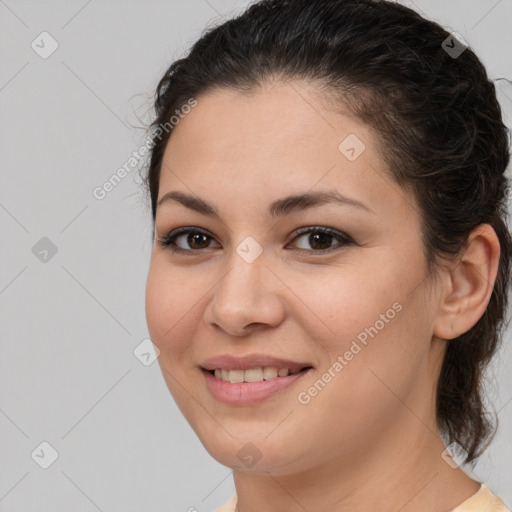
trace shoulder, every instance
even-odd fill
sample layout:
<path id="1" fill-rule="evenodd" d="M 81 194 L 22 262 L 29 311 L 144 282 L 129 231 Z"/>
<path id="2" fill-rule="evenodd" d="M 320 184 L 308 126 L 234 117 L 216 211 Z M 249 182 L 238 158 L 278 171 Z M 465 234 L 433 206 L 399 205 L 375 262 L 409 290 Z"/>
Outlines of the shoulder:
<path id="1" fill-rule="evenodd" d="M 229 500 L 225 502 L 222 506 L 215 511 L 216 512 L 234 512 L 236 507 L 237 499 L 236 494 L 232 496 L 231 496 Z"/>
<path id="2" fill-rule="evenodd" d="M 482 483 L 480 489 L 472 496 L 459 505 L 459 506 L 452 510 L 452 512 L 510 512 L 500 497 L 493 494 L 486 484 Z"/>
<path id="3" fill-rule="evenodd" d="M 478 492 L 466 500 L 451 512 L 511 512 L 511 510 L 507 508 L 501 498 L 493 494 L 486 484 L 482 484 Z M 237 503 L 236 494 L 235 494 L 219 508 L 214 512 L 234 512 Z"/>

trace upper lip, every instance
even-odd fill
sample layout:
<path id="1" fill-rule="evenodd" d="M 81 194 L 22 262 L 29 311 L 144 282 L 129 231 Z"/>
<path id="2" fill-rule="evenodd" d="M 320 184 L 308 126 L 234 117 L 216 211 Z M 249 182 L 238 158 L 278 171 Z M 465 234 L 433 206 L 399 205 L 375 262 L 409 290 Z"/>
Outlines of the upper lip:
<path id="1" fill-rule="evenodd" d="M 207 359 L 202 363 L 201 367 L 206 370 L 225 369 L 225 370 L 238 369 L 249 369 L 263 367 L 269 367 L 286 368 L 292 370 L 307 368 L 313 366 L 309 363 L 293 361 L 262 354 L 254 354 L 238 357 L 229 354 L 225 354 Z"/>

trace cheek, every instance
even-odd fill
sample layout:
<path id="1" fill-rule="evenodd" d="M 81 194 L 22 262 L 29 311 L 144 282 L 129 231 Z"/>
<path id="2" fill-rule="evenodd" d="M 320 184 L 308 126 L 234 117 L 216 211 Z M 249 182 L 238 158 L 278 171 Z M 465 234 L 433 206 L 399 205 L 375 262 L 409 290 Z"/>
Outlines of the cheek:
<path id="1" fill-rule="evenodd" d="M 379 436 L 405 409 L 402 401 L 417 384 L 422 371 L 428 344 L 422 344 L 410 328 L 411 320 L 405 307 L 399 311 L 388 312 L 388 323 L 376 323 L 374 317 L 369 316 L 370 324 L 362 316 L 358 318 L 359 325 L 351 329 L 352 335 L 348 332 L 332 338 L 326 349 L 329 355 L 328 360 L 315 376 L 301 387 L 298 409 L 308 419 L 304 436 L 316 436 L 320 431 L 325 438 L 337 439 L 341 436 L 348 445 L 353 444 L 353 449 L 367 450 L 370 445 L 378 440 Z M 362 432 L 365 438 L 365 446 L 360 445 Z M 329 441 L 326 445 L 327 452 L 333 447 Z"/>
<path id="2" fill-rule="evenodd" d="M 412 275 L 407 275 L 397 266 L 387 265 L 387 271 L 369 273 L 368 268 L 384 268 L 379 266 L 356 269 L 339 277 L 333 271 L 331 279 L 303 285 L 301 289 L 308 290 L 307 300 L 319 314 L 309 316 L 317 323 L 306 325 L 307 319 L 303 319 L 303 328 L 310 330 L 316 342 L 324 348 L 321 372 L 331 370 L 337 377 L 325 376 L 333 381 L 327 386 L 338 389 L 332 400 L 348 400 L 347 406 L 357 408 L 357 404 L 372 402 L 375 396 L 382 400 L 381 392 L 390 393 L 379 380 L 379 376 L 397 392 L 401 390 L 407 393 L 407 387 L 419 367 L 426 358 L 430 347 L 429 308 L 421 285 L 411 294 L 415 282 Z M 322 328 L 317 328 L 318 316 L 322 321 Z"/>
<path id="3" fill-rule="evenodd" d="M 383 317 L 389 321 L 372 319 L 370 324 L 359 329 L 359 334 L 342 340 L 336 351 L 331 351 L 332 356 L 337 354 L 342 355 L 342 369 L 335 381 L 330 398 L 345 410 L 351 410 L 365 422 L 390 421 L 390 414 L 398 414 L 403 408 L 402 400 L 408 401 L 413 396 L 417 397 L 429 392 L 434 378 L 429 369 L 430 337 L 425 315 L 416 308 L 416 304 L 412 302 L 395 303 L 399 308 L 387 310 Z"/>
<path id="4" fill-rule="evenodd" d="M 194 285 L 194 281 L 180 276 L 176 273 L 165 270 L 163 266 L 152 262 L 148 275 L 146 287 L 146 299 L 145 304 L 147 325 L 152 341 L 157 345 L 161 352 L 160 359 L 165 358 L 167 353 L 172 352 L 174 359 L 177 354 L 183 353 L 188 345 L 192 335 L 191 329 L 197 324 L 197 316 L 200 306 L 198 302 L 201 296 L 200 290 Z"/>
<path id="5" fill-rule="evenodd" d="M 303 278 L 296 288 L 301 290 L 300 297 L 308 307 L 305 319 L 310 319 L 309 330 L 314 331 L 316 340 L 331 346 L 334 351 L 338 348 L 343 349 L 346 344 L 350 345 L 350 340 L 355 339 L 359 336 L 363 340 L 369 328 L 372 332 L 376 322 L 379 332 L 398 314 L 393 305 L 400 294 L 385 283 L 378 283 L 380 276 L 376 275 L 369 275 L 368 269 L 362 268 L 353 268 L 349 270 L 341 269 L 337 272 L 331 268 L 327 277 L 321 279 L 308 277 Z M 317 336 L 325 332 L 325 336 Z"/>
<path id="6" fill-rule="evenodd" d="M 163 377 L 174 400 L 185 417 L 192 418 L 197 412 L 194 408 L 194 401 L 190 399 L 190 395 L 184 386 L 186 382 L 188 388 L 194 388 L 191 384 L 191 341 L 194 337 L 197 326 L 200 320 L 198 314 L 200 306 L 198 302 L 202 295 L 200 288 L 194 285 L 193 280 L 181 277 L 156 261 L 151 264 L 147 279 L 145 307 L 147 324 L 151 339 L 160 351 L 158 361 Z M 202 376 L 198 372 L 196 378 Z"/>

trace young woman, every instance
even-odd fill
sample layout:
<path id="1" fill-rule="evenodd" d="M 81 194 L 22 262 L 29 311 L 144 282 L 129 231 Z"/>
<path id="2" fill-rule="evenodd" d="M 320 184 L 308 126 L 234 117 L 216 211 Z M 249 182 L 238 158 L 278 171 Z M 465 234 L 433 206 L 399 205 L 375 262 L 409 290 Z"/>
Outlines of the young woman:
<path id="1" fill-rule="evenodd" d="M 147 283 L 146 312 L 150 336 L 160 351 L 159 363 L 172 396 L 212 457 L 233 470 L 236 494 L 220 511 L 305 511 L 505 511 L 505 505 L 484 483 L 472 479 L 458 464 L 474 462 L 492 438 L 493 424 L 483 407 L 482 374 L 499 345 L 506 310 L 512 242 L 506 223 L 507 182 L 504 172 L 509 160 L 509 143 L 493 85 L 479 59 L 460 39 L 406 7 L 383 0 L 263 0 L 249 7 L 244 14 L 206 32 L 185 57 L 172 64 L 158 85 L 150 167 L 145 179 L 153 210 L 154 244 Z"/>

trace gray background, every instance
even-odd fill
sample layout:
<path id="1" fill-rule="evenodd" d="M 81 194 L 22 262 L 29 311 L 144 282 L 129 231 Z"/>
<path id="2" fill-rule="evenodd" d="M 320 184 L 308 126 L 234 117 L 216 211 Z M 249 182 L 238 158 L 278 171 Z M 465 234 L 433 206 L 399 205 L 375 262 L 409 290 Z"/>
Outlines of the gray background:
<path id="1" fill-rule="evenodd" d="M 156 362 L 146 367 L 132 352 L 148 335 L 144 312 L 145 281 L 151 252 L 151 219 L 135 169 L 101 201 L 92 197 L 93 188 L 100 186 L 142 145 L 146 135 L 143 129 L 151 114 L 151 98 L 157 82 L 171 61 L 181 56 L 209 23 L 215 23 L 247 6 L 247 0 L 127 1 L 30 1 L 0 0 L 0 135 L 1 145 L 0 230 L 2 237 L 0 257 L 0 511 L 160 511 L 213 510 L 234 492 L 230 469 L 219 464 L 208 455 L 172 401 Z M 483 60 L 491 76 L 512 79 L 511 45 L 512 0 L 416 0 L 415 9 L 460 33 Z M 490 375 L 490 395 L 499 413 L 500 431 L 490 448 L 473 471 L 512 506 L 512 391 L 510 331 Z M 60 46 L 45 60 L 30 45 L 44 30 L 50 33 Z M 498 86 L 508 125 L 512 125 L 512 87 L 503 82 Z M 57 247 L 57 254 L 36 257 L 32 248 L 45 236 Z M 39 466 L 52 454 L 39 444 L 46 440 L 58 453 L 58 459 L 46 470 Z"/>

